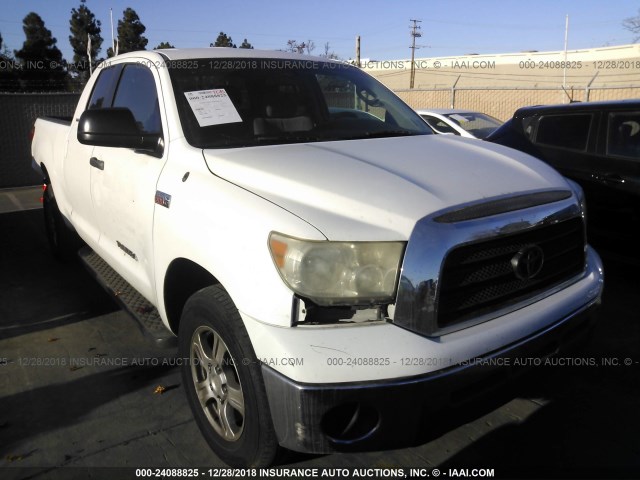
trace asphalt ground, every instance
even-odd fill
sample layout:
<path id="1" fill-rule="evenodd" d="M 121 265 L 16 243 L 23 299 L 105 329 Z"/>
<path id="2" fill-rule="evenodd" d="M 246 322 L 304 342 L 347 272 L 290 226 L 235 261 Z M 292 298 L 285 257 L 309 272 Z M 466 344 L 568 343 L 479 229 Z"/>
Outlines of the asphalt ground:
<path id="1" fill-rule="evenodd" d="M 53 259 L 47 248 L 37 190 L 11 192 L 13 200 L 0 195 L 0 265 L 0 479 L 136 478 L 136 468 L 169 469 L 199 468 L 201 477 L 222 478 L 225 472 L 210 470 L 225 466 L 212 454 L 196 427 L 187 404 L 172 349 L 157 347 L 94 281 L 79 263 L 62 264 Z M 318 455 L 291 454 L 281 459 L 278 469 L 364 468 L 416 468 L 433 478 L 435 468 L 446 478 L 473 468 L 493 469 L 497 478 L 640 478 L 640 282 L 636 267 L 605 260 L 605 290 L 599 323 L 587 344 L 569 357 L 561 357 L 561 365 L 535 367 L 530 374 L 468 407 L 447 410 L 430 420 L 424 439 L 414 447 L 382 452 Z"/>

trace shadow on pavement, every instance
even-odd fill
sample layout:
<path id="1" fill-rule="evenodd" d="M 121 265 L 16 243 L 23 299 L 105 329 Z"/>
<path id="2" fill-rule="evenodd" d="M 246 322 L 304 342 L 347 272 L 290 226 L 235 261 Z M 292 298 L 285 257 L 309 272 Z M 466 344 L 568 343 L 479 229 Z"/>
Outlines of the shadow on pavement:
<path id="1" fill-rule="evenodd" d="M 129 365 L 89 375 L 67 382 L 37 388 L 2 398 L 2 410 L 0 414 L 0 458 L 9 453 L 8 448 L 34 436 L 62 428 L 66 428 L 81 421 L 84 416 L 103 405 L 113 401 L 122 396 L 148 387 L 176 367 L 165 365 L 152 366 L 146 365 L 133 366 Z"/>
<path id="2" fill-rule="evenodd" d="M 536 395 L 543 395 L 548 403 L 521 422 L 508 424 L 495 429 L 456 454 L 440 466 L 440 470 L 467 468 L 495 468 L 498 476 L 503 478 L 634 478 L 640 466 L 640 445 L 637 440 L 637 433 L 640 428 L 640 418 L 637 412 L 637 399 L 640 394 L 640 388 L 629 384 L 619 384 L 615 381 L 593 381 L 592 375 L 585 375 L 576 368 L 548 376 L 545 381 L 535 382 L 534 389 Z"/>
<path id="3" fill-rule="evenodd" d="M 640 467 L 640 456 L 638 399 L 640 395 L 640 324 L 635 303 L 640 284 L 633 267 L 605 258 L 605 290 L 599 320 L 589 343 L 579 350 L 566 357 L 568 362 L 575 361 L 574 365 L 540 367 L 519 382 L 516 387 L 519 398 L 543 399 L 544 405 L 520 423 L 514 423 L 495 429 L 449 459 L 439 470 L 479 467 L 494 468 L 500 477 L 577 478 L 636 478 Z"/>
<path id="4" fill-rule="evenodd" d="M 118 310 L 117 306 L 110 298 L 86 272 L 79 262 L 61 263 L 55 260 L 49 251 L 45 235 L 42 210 L 31 210 L 0 215 L 0 308 L 0 339 L 8 338 L 49 328 L 76 322 L 106 313 Z"/>

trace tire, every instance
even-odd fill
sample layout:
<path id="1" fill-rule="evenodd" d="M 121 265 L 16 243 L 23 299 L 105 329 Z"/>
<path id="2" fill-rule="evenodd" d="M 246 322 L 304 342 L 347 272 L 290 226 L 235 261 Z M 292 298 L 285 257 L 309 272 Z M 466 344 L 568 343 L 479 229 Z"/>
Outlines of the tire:
<path id="1" fill-rule="evenodd" d="M 55 257 L 62 261 L 67 261 L 74 257 L 83 244 L 82 239 L 66 223 L 64 218 L 60 212 L 52 189 L 48 184 L 43 194 L 43 207 L 45 227 L 47 239 L 50 249 Z"/>
<path id="2" fill-rule="evenodd" d="M 279 449 L 272 422 L 261 371 L 245 327 L 235 306 L 226 291 L 219 284 L 196 292 L 186 303 L 179 326 L 179 358 L 186 359 L 181 365 L 183 385 L 197 424 L 204 438 L 218 457 L 230 466 L 239 467 L 259 467 L 271 465 Z"/>

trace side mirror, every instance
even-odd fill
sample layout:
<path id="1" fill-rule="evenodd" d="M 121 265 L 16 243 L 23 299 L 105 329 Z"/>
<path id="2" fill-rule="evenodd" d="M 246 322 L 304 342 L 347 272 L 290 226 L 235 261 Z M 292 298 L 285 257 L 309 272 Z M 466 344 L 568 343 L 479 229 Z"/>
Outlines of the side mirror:
<path id="1" fill-rule="evenodd" d="M 77 138 L 80 143 L 88 145 L 124 148 L 131 148 L 160 156 L 162 155 L 163 145 L 161 134 L 150 134 L 141 132 L 131 111 L 126 108 L 115 107 L 110 108 L 87 110 L 80 116 L 77 132 Z"/>

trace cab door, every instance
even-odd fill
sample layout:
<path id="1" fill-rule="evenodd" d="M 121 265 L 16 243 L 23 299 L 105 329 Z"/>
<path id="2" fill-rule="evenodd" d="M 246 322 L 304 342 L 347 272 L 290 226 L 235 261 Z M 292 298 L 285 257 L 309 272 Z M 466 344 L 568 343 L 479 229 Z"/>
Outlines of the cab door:
<path id="1" fill-rule="evenodd" d="M 99 146 L 94 148 L 91 160 L 91 195 L 94 214 L 98 220 L 100 232 L 97 252 L 109 263 L 137 290 L 150 301 L 155 302 L 153 259 L 153 222 L 157 182 L 167 157 L 167 149 L 163 148 L 160 154 L 132 149 Z M 163 121 L 160 110 L 159 81 L 156 71 L 138 63 L 124 64 L 113 98 L 112 106 L 130 108 L 141 132 L 163 135 Z"/>
<path id="2" fill-rule="evenodd" d="M 542 116 L 538 120 L 534 143 L 539 153 L 540 158 L 551 165 L 562 174 L 578 182 L 588 191 L 595 181 L 592 174 L 596 153 L 592 150 L 598 126 L 599 115 L 589 112 L 580 112 L 568 114 L 546 114 Z"/>
<path id="3" fill-rule="evenodd" d="M 65 156 L 63 174 L 66 187 L 65 192 L 71 209 L 70 213 L 75 227 L 84 240 L 94 247 L 99 237 L 99 226 L 93 213 L 93 207 L 91 199 L 91 170 L 90 162 L 93 155 L 94 146 L 81 144 L 77 139 L 77 133 L 79 118 L 73 118 L 69 133 L 67 149 Z M 99 109 L 110 105 L 112 101 L 116 83 L 121 69 L 119 65 L 102 70 L 97 79 L 86 107 L 86 109 Z"/>
<path id="4" fill-rule="evenodd" d="M 615 203 L 637 205 L 640 200 L 640 111 L 622 111 L 620 112 L 611 112 L 605 117 L 606 123 L 602 126 L 606 129 L 604 145 L 600 146 L 596 171 L 598 175 L 598 179 L 606 189 L 610 190 L 610 196 L 621 199 Z"/>
<path id="5" fill-rule="evenodd" d="M 595 160 L 592 166 L 593 186 L 591 201 L 588 205 L 588 210 L 593 221 L 592 226 L 596 228 L 599 236 L 608 239 L 613 248 L 624 251 L 626 255 L 637 251 L 638 239 L 637 233 L 640 228 L 640 111 L 607 112 L 603 116 L 600 139 Z"/>

